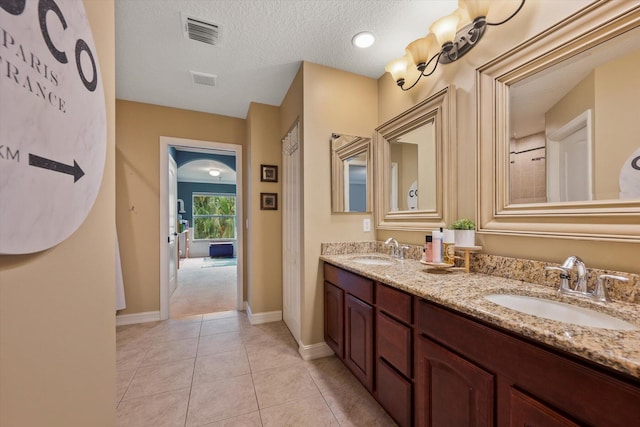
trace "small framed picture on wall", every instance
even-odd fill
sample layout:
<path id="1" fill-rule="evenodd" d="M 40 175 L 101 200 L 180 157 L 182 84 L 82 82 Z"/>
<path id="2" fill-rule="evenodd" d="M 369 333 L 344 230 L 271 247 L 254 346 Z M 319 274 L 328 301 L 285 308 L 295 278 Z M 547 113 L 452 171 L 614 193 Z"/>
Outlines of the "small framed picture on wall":
<path id="1" fill-rule="evenodd" d="M 263 210 L 277 210 L 277 193 L 260 193 L 260 209 Z"/>
<path id="2" fill-rule="evenodd" d="M 261 182 L 278 182 L 278 166 L 274 165 L 266 165 L 262 164 L 261 167 Z"/>

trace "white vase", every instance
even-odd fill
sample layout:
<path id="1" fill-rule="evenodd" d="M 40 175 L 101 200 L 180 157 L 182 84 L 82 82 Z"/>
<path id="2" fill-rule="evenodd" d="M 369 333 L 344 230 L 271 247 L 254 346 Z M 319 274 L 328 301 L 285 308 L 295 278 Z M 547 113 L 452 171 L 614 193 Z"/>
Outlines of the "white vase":
<path id="1" fill-rule="evenodd" d="M 455 245 L 458 247 L 471 247 L 475 246 L 475 230 L 454 230 L 455 238 Z"/>

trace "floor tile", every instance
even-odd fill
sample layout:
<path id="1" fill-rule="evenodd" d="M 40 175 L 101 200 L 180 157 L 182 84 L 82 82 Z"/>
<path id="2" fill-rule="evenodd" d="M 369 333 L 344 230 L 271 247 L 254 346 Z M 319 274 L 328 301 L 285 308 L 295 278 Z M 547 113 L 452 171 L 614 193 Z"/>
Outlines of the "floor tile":
<path id="1" fill-rule="evenodd" d="M 187 315 L 171 317 L 172 321 L 173 319 L 178 320 L 199 322 L 203 320 L 203 315 L 201 314 L 190 314 L 192 315 Z"/>
<path id="2" fill-rule="evenodd" d="M 260 409 L 308 397 L 317 397 L 321 394 L 305 368 L 301 363 L 294 366 L 285 368 L 275 368 L 253 373 L 255 389 Z"/>
<path id="3" fill-rule="evenodd" d="M 206 355 L 231 351 L 241 349 L 244 351 L 244 346 L 242 337 L 239 331 L 204 336 L 200 337 L 197 352 L 198 357 Z"/>
<path id="4" fill-rule="evenodd" d="M 182 321 L 176 320 L 169 320 L 155 327 L 150 333 L 154 338 L 156 342 L 173 341 L 190 338 L 196 338 L 199 336 L 202 322 L 186 320 Z"/>
<path id="5" fill-rule="evenodd" d="M 393 421 L 337 357 L 333 356 L 305 362 L 298 353 L 298 346 L 283 321 L 251 326 L 245 312 L 226 312 L 192 316 L 160 322 L 117 327 L 116 335 L 117 371 L 118 375 L 115 402 L 117 414 L 117 426 L 215 426 L 219 427 L 276 425 L 305 426 L 325 425 L 360 426 L 394 426 Z"/>
<path id="6" fill-rule="evenodd" d="M 228 332 L 234 332 L 240 330 L 240 322 L 238 318 L 231 318 L 227 318 L 208 320 L 202 322 L 202 328 L 200 334 L 202 336 Z"/>
<path id="7" fill-rule="evenodd" d="M 187 359 L 192 359 L 196 357 L 196 355 L 198 344 L 198 338 L 189 338 L 191 339 L 163 342 L 157 343 L 151 346 L 140 366 L 165 363 Z"/>
<path id="8" fill-rule="evenodd" d="M 251 413 L 223 420 L 209 424 L 202 427 L 262 427 L 260 413 L 257 411 Z"/>
<path id="9" fill-rule="evenodd" d="M 131 347 L 127 346 L 123 347 L 118 347 L 116 350 L 116 365 L 117 369 L 125 370 L 138 368 L 141 364 L 144 359 L 146 354 L 148 350 L 153 345 L 150 341 L 149 346 L 139 347 L 140 346 Z"/>
<path id="10" fill-rule="evenodd" d="M 306 361 L 305 366 L 309 373 L 321 392 L 329 391 L 344 387 L 362 387 L 357 379 L 353 376 L 342 362 L 335 356 L 332 356 L 314 360 Z"/>
<path id="11" fill-rule="evenodd" d="M 245 375 L 237 377 L 228 378 L 206 383 L 193 384 L 187 417 L 187 426 L 198 426 L 254 412 L 258 409 L 251 375 Z"/>
<path id="12" fill-rule="evenodd" d="M 124 397 L 125 401 L 129 399 L 187 387 L 191 386 L 195 358 L 181 361 L 149 366 L 138 368 Z"/>
<path id="13" fill-rule="evenodd" d="M 329 407 L 341 426 L 345 427 L 350 426 L 395 426 L 396 424 L 360 383 L 358 387 L 344 387 L 329 391 L 325 391 L 323 395 Z"/>
<path id="14" fill-rule="evenodd" d="M 202 318 L 206 321 L 207 320 L 212 320 L 226 318 L 237 318 L 241 317 L 242 313 L 234 310 L 229 310 L 231 311 L 224 311 L 212 313 L 204 314 Z"/>
<path id="15" fill-rule="evenodd" d="M 209 382 L 224 378 L 234 377 L 250 373 L 248 360 L 244 349 L 240 349 L 234 351 L 198 357 L 195 364 L 193 383 L 198 384 Z"/>
<path id="16" fill-rule="evenodd" d="M 267 427 L 294 426 L 303 426 L 307 427 L 320 426 L 340 426 L 322 396 L 318 394 L 317 396 L 305 399 L 298 400 L 274 406 L 260 410 L 261 414 L 263 426 Z"/>
<path id="17" fill-rule="evenodd" d="M 117 369 L 116 390 L 116 402 L 119 402 L 123 397 L 128 388 L 131 381 L 136 371 L 135 367 L 134 369 Z"/>
<path id="18" fill-rule="evenodd" d="M 185 423 L 190 389 L 184 387 L 183 389 L 171 391 L 133 399 L 121 402 L 116 411 L 116 427 L 183 427 Z"/>
<path id="19" fill-rule="evenodd" d="M 247 345 L 254 345 L 273 342 L 278 342 L 298 347 L 293 337 L 284 323 L 285 322 L 274 322 L 265 324 L 255 325 L 243 329 L 242 331 L 243 339 Z"/>
<path id="20" fill-rule="evenodd" d="M 284 344 L 280 342 L 273 341 L 252 345 L 246 345 L 247 353 L 252 372 L 256 372 L 277 367 L 292 366 L 290 365 L 300 363 L 303 361 L 296 348 L 289 344 Z"/>

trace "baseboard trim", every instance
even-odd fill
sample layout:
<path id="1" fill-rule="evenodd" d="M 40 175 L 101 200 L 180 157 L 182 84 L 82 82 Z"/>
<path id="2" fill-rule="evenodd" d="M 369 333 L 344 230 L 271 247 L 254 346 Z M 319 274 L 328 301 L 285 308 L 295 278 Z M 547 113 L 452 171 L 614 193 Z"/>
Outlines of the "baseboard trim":
<path id="1" fill-rule="evenodd" d="M 282 311 L 275 311 L 259 313 L 254 313 L 251 311 L 251 307 L 247 304 L 246 310 L 249 321 L 253 325 L 254 325 L 279 321 L 283 319 L 282 315 Z"/>
<path id="2" fill-rule="evenodd" d="M 160 311 L 152 311 L 148 312 L 145 312 L 128 314 L 116 315 L 116 326 L 120 326 L 134 324 L 143 323 L 161 320 Z"/>
<path id="3" fill-rule="evenodd" d="M 299 344 L 298 352 L 304 360 L 310 360 L 317 359 L 330 356 L 334 354 L 334 352 L 325 342 L 315 343 L 317 344 L 305 345 Z"/>

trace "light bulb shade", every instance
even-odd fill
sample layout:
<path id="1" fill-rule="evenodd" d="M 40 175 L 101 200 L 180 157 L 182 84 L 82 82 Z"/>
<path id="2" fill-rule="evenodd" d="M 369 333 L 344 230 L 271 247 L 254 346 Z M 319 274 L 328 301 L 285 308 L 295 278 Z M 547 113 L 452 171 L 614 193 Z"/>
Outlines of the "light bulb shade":
<path id="1" fill-rule="evenodd" d="M 407 54 L 401 58 L 394 60 L 388 64 L 385 68 L 386 72 L 390 73 L 395 82 L 405 79 L 407 74 L 407 67 L 409 66 L 409 62 L 410 58 L 407 58 Z"/>
<path id="2" fill-rule="evenodd" d="M 426 64 L 432 56 L 436 54 L 439 49 L 439 46 L 434 35 L 430 33 L 425 37 L 414 41 L 407 46 L 406 50 L 415 65 Z"/>
<path id="3" fill-rule="evenodd" d="M 459 0 L 459 6 L 465 9 L 468 13 L 469 17 L 472 21 L 479 17 L 486 17 L 490 8 L 491 4 L 491 0 Z"/>
<path id="4" fill-rule="evenodd" d="M 458 27 L 458 23 L 460 20 L 460 15 L 452 14 L 441 18 L 436 21 L 431 25 L 430 30 L 436 37 L 438 41 L 441 46 L 454 41 L 456 36 L 456 32 Z"/>
<path id="5" fill-rule="evenodd" d="M 454 12 L 454 16 L 455 15 L 459 16 L 460 19 L 458 23 L 458 29 L 462 28 L 470 24 L 473 20 L 469 15 L 468 11 L 465 7 L 461 6 Z"/>

